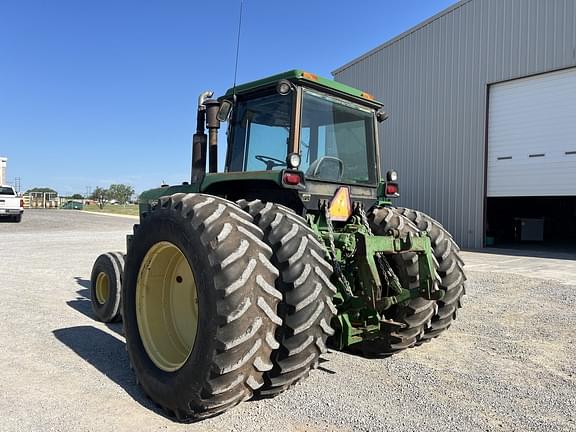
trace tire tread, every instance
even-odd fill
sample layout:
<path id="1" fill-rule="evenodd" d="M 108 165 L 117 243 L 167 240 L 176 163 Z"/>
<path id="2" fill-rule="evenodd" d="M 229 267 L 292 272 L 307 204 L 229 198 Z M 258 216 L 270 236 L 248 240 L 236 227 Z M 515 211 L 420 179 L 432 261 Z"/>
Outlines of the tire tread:
<path id="1" fill-rule="evenodd" d="M 273 348 L 277 343 L 275 336 L 276 326 L 282 322 L 276 311 L 281 294 L 274 288 L 278 272 L 269 260 L 273 251 L 262 241 L 263 231 L 252 222 L 252 218 L 233 203 L 219 197 L 196 193 L 179 193 L 161 198 L 158 205 L 143 219 L 132 241 L 133 245 L 141 234 L 154 226 L 145 226 L 165 217 L 173 217 L 189 225 L 197 232 L 210 264 L 210 269 L 204 269 L 212 274 L 217 300 L 215 307 L 217 327 L 206 367 L 201 367 L 201 388 L 189 390 L 194 394 L 187 399 L 180 397 L 174 406 L 167 406 L 168 402 L 160 400 L 154 401 L 179 421 L 189 422 L 217 415 L 250 398 L 256 390 L 264 384 L 263 373 L 273 367 L 270 358 Z M 137 368 L 133 367 L 144 391 L 154 400 L 152 393 L 144 384 Z M 130 363 L 134 366 L 133 352 L 129 349 Z"/>
<path id="2" fill-rule="evenodd" d="M 326 339 L 334 333 L 329 324 L 336 311 L 331 299 L 336 290 L 330 280 L 332 268 L 323 257 L 325 253 L 320 243 L 315 239 L 315 235 L 304 219 L 298 216 L 290 209 L 281 205 L 269 202 L 239 200 L 238 205 L 253 217 L 255 222 L 264 231 L 264 240 L 272 249 L 273 253 L 271 262 L 279 269 L 280 276 L 277 280 L 276 287 L 283 297 L 277 310 L 284 324 L 276 331 L 280 347 L 272 354 L 273 368 L 264 375 L 265 385 L 257 392 L 260 397 L 274 397 L 307 377 L 310 370 L 317 366 L 320 355 L 326 351 Z"/>

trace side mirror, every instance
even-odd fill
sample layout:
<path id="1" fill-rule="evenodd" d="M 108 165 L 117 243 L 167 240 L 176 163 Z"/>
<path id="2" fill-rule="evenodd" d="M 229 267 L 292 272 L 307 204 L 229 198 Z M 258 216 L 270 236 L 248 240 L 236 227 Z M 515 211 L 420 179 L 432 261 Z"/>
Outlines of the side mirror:
<path id="1" fill-rule="evenodd" d="M 220 106 L 218 111 L 217 114 L 217 119 L 221 122 L 229 121 L 228 120 L 232 111 L 233 105 L 233 103 L 229 100 L 224 99 L 220 102 Z"/>
<path id="2" fill-rule="evenodd" d="M 389 118 L 389 114 L 383 110 L 381 109 L 376 112 L 376 118 L 379 123 L 380 123 L 384 121 Z"/>

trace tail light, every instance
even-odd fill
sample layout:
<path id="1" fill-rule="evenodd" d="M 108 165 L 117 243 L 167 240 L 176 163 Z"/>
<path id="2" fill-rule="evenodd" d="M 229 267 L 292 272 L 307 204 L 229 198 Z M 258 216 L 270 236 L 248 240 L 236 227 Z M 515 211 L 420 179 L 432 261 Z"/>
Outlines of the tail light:
<path id="1" fill-rule="evenodd" d="M 20 207 L 23 208 L 24 206 L 24 200 L 22 199 L 20 199 Z"/>
<path id="2" fill-rule="evenodd" d="M 399 190 L 398 185 L 399 184 L 395 183 L 387 182 L 385 188 L 385 195 L 388 197 L 398 197 L 399 195 Z"/>
<path id="3" fill-rule="evenodd" d="M 296 186 L 302 183 L 303 183 L 302 174 L 303 173 L 290 171 L 285 171 L 282 175 L 282 181 L 284 185 L 292 186 Z"/>

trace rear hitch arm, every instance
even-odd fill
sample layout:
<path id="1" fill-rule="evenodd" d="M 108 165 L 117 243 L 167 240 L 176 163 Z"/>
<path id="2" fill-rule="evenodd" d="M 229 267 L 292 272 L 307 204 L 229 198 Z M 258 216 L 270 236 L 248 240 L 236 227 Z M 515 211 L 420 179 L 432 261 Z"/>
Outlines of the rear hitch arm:
<path id="1" fill-rule="evenodd" d="M 426 233 L 421 233 L 417 236 L 409 236 L 405 238 L 396 238 L 392 236 L 367 236 L 360 234 L 356 235 L 358 265 L 363 283 L 366 288 L 371 287 L 371 293 L 367 294 L 367 298 L 376 310 L 382 311 L 393 305 L 414 297 L 422 297 L 429 300 L 440 300 L 445 293 L 437 288 L 437 275 L 430 240 Z M 410 290 L 402 287 L 395 276 L 389 279 L 387 285 L 395 295 L 389 296 L 382 296 L 383 286 L 380 274 L 378 270 L 377 254 L 393 254 L 412 252 L 418 253 L 419 276 L 420 287 Z M 381 259 L 385 267 L 390 267 L 386 260 Z"/>

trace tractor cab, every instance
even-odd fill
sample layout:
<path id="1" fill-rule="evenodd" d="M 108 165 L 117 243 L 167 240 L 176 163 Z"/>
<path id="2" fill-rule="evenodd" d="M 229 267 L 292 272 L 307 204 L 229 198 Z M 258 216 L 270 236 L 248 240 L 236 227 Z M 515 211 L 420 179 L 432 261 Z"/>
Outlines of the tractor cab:
<path id="1" fill-rule="evenodd" d="M 226 171 L 251 171 L 293 169 L 302 171 L 306 181 L 322 181 L 342 184 L 376 186 L 378 179 L 378 166 L 376 122 L 376 112 L 381 106 L 368 95 L 336 83 L 322 84 L 317 76 L 299 71 L 292 71 L 272 79 L 268 85 L 256 82 L 228 92 L 222 100 L 231 101 L 236 94 L 230 125 Z"/>
<path id="2" fill-rule="evenodd" d="M 367 208 L 379 198 L 385 198 L 388 188 L 381 184 L 377 124 L 386 118 L 381 105 L 370 94 L 298 69 L 232 88 L 216 101 L 204 100 L 199 104 L 200 110 L 205 107 L 207 128 L 212 131 L 211 124 L 219 127 L 221 122 L 227 122 L 227 152 L 224 173 L 217 173 L 215 135 L 211 134 L 209 172 L 205 174 L 206 151 L 197 146 L 194 158 L 192 182 L 202 182 L 201 188 L 220 195 L 226 190 L 226 196 L 232 199 L 249 196 L 255 188 L 254 195 L 258 197 L 280 197 L 280 202 L 293 207 L 298 200 L 307 209 L 318 208 L 318 201 L 332 198 L 340 186 L 346 186 L 352 200 L 366 202 Z M 397 196 L 397 187 L 387 196 Z"/>
<path id="3" fill-rule="evenodd" d="M 386 118 L 381 105 L 370 95 L 343 84 L 321 78 L 316 75 L 298 70 L 294 70 L 230 89 L 220 100 L 221 106 L 220 119 L 228 119 L 228 147 L 225 171 L 230 172 L 248 172 L 271 171 L 282 172 L 282 185 L 298 188 L 301 202 L 310 203 L 307 207 L 315 207 L 317 200 L 333 196 L 339 186 L 345 185 L 349 187 L 352 198 L 374 201 L 377 197 L 377 188 L 380 178 L 377 123 Z"/>

